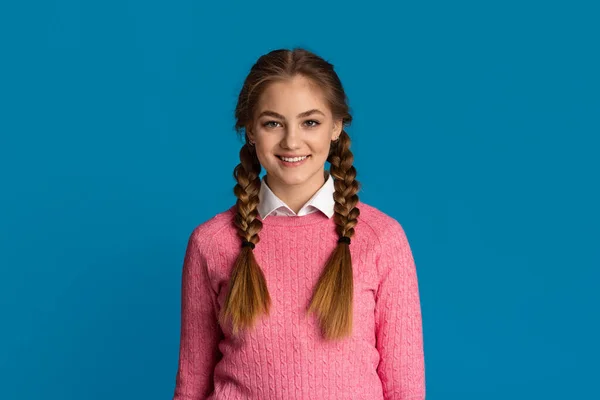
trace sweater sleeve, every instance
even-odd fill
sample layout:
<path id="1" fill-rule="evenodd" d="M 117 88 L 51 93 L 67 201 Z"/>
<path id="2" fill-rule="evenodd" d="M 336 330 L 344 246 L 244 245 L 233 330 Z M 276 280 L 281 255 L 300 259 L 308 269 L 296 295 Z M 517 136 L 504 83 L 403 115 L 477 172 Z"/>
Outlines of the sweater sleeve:
<path id="1" fill-rule="evenodd" d="M 201 238 L 196 229 L 190 236 L 184 258 L 182 272 L 181 297 L 181 323 L 178 367 L 173 400 L 197 400 L 206 399 L 214 389 L 213 374 L 214 368 L 220 357 L 218 342 L 222 334 L 217 320 L 216 309 L 216 294 L 212 289 L 208 277 L 206 259 L 201 252 L 201 247 L 205 247 L 207 238 Z"/>
<path id="2" fill-rule="evenodd" d="M 375 316 L 376 326 L 376 345 L 381 358 L 376 371 L 381 379 L 385 400 L 425 399 L 425 374 L 421 308 L 416 269 L 412 253 L 404 230 L 397 221 L 393 220 L 392 224 L 380 241 L 381 251 L 377 265 L 381 280 L 376 296 Z"/>

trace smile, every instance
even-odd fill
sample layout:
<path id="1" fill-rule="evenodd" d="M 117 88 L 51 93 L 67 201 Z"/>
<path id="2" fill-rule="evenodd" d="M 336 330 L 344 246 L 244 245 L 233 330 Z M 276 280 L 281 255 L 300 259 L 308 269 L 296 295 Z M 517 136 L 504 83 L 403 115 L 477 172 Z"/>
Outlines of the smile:
<path id="1" fill-rule="evenodd" d="M 277 157 L 282 165 L 290 167 L 302 165 L 310 156 L 310 155 L 307 156 L 291 158 L 285 158 L 285 159 L 280 156 L 277 156 Z"/>

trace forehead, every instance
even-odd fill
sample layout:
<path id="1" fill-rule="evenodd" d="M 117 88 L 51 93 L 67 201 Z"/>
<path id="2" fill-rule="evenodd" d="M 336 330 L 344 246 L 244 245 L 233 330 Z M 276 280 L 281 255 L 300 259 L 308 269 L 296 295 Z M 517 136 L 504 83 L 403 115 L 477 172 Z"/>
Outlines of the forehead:
<path id="1" fill-rule="evenodd" d="M 260 96 L 257 109 L 257 113 L 267 110 L 274 111 L 284 115 L 292 117 L 302 112 L 310 109 L 317 108 L 328 114 L 328 109 L 322 91 L 307 79 L 301 76 L 296 76 L 291 79 L 276 81 L 269 84 Z"/>

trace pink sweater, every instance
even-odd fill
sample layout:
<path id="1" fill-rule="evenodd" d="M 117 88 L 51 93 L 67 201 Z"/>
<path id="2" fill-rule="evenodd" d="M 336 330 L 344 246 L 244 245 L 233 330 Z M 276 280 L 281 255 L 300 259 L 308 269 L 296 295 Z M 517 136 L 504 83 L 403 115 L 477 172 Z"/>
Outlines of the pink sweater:
<path id="1" fill-rule="evenodd" d="M 253 329 L 242 334 L 241 338 L 232 338 L 229 324 L 222 326 L 217 322 L 217 315 L 224 302 L 233 263 L 241 247 L 241 241 L 232 222 L 234 207 L 220 213 L 195 228 L 190 236 L 183 264 L 180 350 L 174 400 L 309 399 L 370 399 L 425 399 L 425 375 L 421 309 L 415 264 L 404 230 L 396 220 L 372 206 L 359 202 L 360 215 L 350 247 L 354 273 L 353 335 L 337 342 L 328 342 L 321 338 L 315 315 L 304 313 L 321 271 L 338 240 L 333 219 L 320 212 L 302 216 L 270 216 L 265 219 L 254 254 L 265 275 L 271 298 L 271 315 L 260 318 Z"/>

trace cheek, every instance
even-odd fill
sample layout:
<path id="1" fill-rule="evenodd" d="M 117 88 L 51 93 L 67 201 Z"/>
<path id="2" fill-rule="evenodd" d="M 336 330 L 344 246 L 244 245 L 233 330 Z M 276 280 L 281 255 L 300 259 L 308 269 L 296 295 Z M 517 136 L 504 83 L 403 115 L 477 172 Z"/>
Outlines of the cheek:
<path id="1" fill-rule="evenodd" d="M 328 137 L 327 138 L 320 140 L 318 144 L 315 148 L 318 149 L 318 152 L 324 154 L 328 154 L 328 151 L 329 153 L 331 146 L 332 148 L 331 143 Z"/>
<path id="2" fill-rule="evenodd" d="M 258 159 L 258 160 L 263 167 L 266 165 L 274 163 L 274 162 L 278 160 L 273 160 L 273 155 L 269 148 L 262 144 L 261 146 L 257 146 L 255 149 L 256 155 Z"/>

